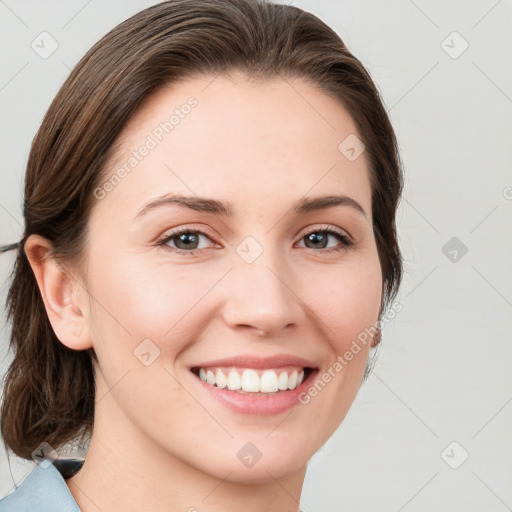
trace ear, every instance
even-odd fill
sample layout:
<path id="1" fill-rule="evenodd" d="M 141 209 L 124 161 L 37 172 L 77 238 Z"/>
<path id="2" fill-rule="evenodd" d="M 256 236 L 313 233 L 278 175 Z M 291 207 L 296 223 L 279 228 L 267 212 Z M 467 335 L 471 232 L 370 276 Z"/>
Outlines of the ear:
<path id="1" fill-rule="evenodd" d="M 380 328 L 378 328 L 378 330 L 372 340 L 371 347 L 374 348 L 378 346 L 381 341 L 382 337 L 382 333 Z"/>
<path id="2" fill-rule="evenodd" d="M 74 350 L 83 350 L 93 347 L 89 336 L 88 319 L 84 314 L 88 309 L 88 296 L 83 285 L 81 284 L 52 257 L 52 245 L 48 240 L 39 235 L 30 235 L 24 245 L 24 249 L 35 276 L 45 307 L 49 320 L 58 339 L 67 347 Z"/>

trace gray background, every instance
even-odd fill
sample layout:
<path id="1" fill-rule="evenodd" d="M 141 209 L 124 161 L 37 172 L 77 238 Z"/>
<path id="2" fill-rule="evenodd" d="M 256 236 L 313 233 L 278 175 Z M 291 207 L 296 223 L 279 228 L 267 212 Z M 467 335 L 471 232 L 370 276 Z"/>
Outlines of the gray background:
<path id="1" fill-rule="evenodd" d="M 312 459 L 308 469 L 301 502 L 304 511 L 512 511 L 512 398 L 511 345 L 512 318 L 511 221 L 512 205 L 512 44 L 512 4 L 510 0 L 452 1 L 399 0 L 331 1 L 294 0 L 288 2 L 312 12 L 332 26 L 369 70 L 379 86 L 399 139 L 406 175 L 406 187 L 398 218 L 400 241 L 405 257 L 406 273 L 398 300 L 404 308 L 385 329 L 376 367 L 340 428 Z M 72 67 L 88 48 L 112 27 L 140 9 L 157 2 L 137 0 L 41 1 L 0 0 L 0 111 L 0 171 L 0 244 L 13 243 L 21 237 L 23 176 L 31 141 L 50 102 Z M 0 497 L 13 490 L 13 479 L 19 483 L 35 463 L 10 458 L 12 477 L 7 455 L 0 451 Z M 60 46 L 44 60 L 30 46 L 43 30 L 49 32 Z M 0 255 L 1 298 L 4 302 L 13 253 Z M 9 330 L 3 309 L 0 354 L 2 374 L 10 360 L 7 345 Z"/>

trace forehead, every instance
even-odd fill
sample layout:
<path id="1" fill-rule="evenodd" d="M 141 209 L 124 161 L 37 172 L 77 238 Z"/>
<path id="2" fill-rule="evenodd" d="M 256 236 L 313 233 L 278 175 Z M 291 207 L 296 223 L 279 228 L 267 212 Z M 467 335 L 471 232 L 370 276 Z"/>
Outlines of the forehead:
<path id="1" fill-rule="evenodd" d="M 267 212 L 284 203 L 294 203 L 302 196 L 341 193 L 348 194 L 362 204 L 367 212 L 371 212 L 371 192 L 365 152 L 354 160 L 349 160 L 338 146 L 349 137 L 360 137 L 353 119 L 343 105 L 312 84 L 300 79 L 278 78 L 267 81 L 250 81 L 239 75 L 234 77 L 221 76 L 187 79 L 163 88 L 148 98 L 127 123 L 120 136 L 118 150 L 109 164 L 102 182 L 111 181 L 107 194 L 98 206 L 98 210 L 109 209 L 112 214 L 135 215 L 145 201 L 168 192 L 218 198 L 234 205 L 235 214 L 259 214 Z"/>

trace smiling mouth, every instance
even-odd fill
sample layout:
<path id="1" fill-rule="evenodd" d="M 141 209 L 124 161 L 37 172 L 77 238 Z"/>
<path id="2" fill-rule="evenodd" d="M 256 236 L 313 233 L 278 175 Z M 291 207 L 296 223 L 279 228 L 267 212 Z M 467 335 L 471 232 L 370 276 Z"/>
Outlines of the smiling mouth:
<path id="1" fill-rule="evenodd" d="M 271 395 L 285 392 L 298 388 L 315 370 L 314 368 L 295 366 L 288 366 L 272 369 L 262 369 L 231 367 L 196 367 L 190 368 L 193 374 L 204 382 L 212 386 L 242 394 L 259 395 Z"/>

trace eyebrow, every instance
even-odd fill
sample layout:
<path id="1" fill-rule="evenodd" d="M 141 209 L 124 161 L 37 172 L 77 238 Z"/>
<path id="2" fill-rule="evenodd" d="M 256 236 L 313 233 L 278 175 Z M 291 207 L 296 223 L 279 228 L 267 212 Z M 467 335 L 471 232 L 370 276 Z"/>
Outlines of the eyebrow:
<path id="1" fill-rule="evenodd" d="M 160 196 L 146 203 L 139 211 L 134 218 L 135 219 L 146 214 L 151 210 L 159 208 L 163 206 L 175 204 L 196 211 L 228 217 L 234 216 L 234 209 L 232 203 L 228 202 L 224 202 L 208 198 L 203 198 L 195 196 L 187 196 L 173 193 Z M 292 205 L 292 212 L 299 215 L 321 210 L 336 206 L 347 206 L 353 208 L 367 218 L 365 210 L 357 201 L 350 197 L 345 195 L 331 195 L 312 198 L 304 197 Z"/>

